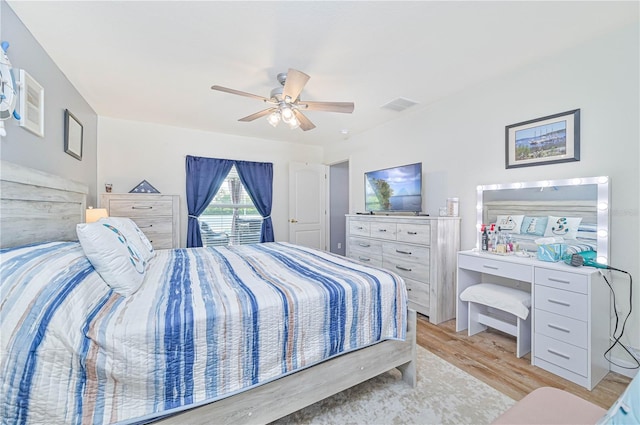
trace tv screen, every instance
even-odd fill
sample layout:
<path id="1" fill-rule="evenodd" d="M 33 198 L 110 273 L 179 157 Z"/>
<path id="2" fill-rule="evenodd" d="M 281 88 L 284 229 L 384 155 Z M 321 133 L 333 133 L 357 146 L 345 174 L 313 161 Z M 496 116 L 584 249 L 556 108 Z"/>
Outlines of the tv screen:
<path id="1" fill-rule="evenodd" d="M 369 212 L 420 212 L 422 209 L 422 197 L 421 188 L 422 180 L 421 163 L 417 163 L 380 170 L 365 172 L 365 210 Z"/>

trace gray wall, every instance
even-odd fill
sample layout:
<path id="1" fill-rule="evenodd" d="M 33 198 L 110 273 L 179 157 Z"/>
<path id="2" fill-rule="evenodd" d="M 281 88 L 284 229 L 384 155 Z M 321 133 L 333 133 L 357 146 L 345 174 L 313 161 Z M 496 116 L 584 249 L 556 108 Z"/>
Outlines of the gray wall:
<path id="1" fill-rule="evenodd" d="M 349 211 L 349 163 L 346 162 L 330 165 L 330 252 L 342 255 L 346 255 L 346 220 L 345 216 Z"/>
<path id="2" fill-rule="evenodd" d="M 68 80 L 61 70 L 55 64 L 4 0 L 0 0 L 0 40 L 9 42 L 10 46 L 7 52 L 17 80 L 19 69 L 25 69 L 44 89 L 45 120 L 44 129 L 44 139 L 19 126 L 18 122 L 12 118 L 5 121 L 7 136 L 0 140 L 0 159 L 65 177 L 88 185 L 90 191 L 86 205 L 96 205 L 97 129 L 97 114 Z M 82 161 L 77 160 L 64 152 L 64 109 L 69 109 L 83 125 L 84 133 Z"/>

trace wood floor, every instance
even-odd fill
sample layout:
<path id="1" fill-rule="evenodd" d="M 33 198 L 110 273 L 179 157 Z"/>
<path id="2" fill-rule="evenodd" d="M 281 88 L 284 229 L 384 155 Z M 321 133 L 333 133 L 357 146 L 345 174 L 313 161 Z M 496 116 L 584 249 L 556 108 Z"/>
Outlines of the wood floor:
<path id="1" fill-rule="evenodd" d="M 515 356 L 516 348 L 515 337 L 491 329 L 471 337 L 467 336 L 466 331 L 455 333 L 455 319 L 436 326 L 430 323 L 426 317 L 418 314 L 417 343 L 447 361 L 515 400 L 519 400 L 535 389 L 544 386 L 551 386 L 565 390 L 604 408 L 608 409 L 624 390 L 631 379 L 626 376 L 611 372 L 591 391 L 537 367 L 531 365 L 530 353 L 519 359 Z"/>

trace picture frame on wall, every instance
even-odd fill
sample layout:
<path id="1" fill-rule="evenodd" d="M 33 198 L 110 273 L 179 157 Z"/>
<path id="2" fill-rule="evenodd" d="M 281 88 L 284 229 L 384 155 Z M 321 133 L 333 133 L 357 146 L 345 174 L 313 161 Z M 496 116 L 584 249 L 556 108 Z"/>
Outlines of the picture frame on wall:
<path id="1" fill-rule="evenodd" d="M 64 144 L 64 151 L 73 157 L 79 160 L 82 160 L 83 148 L 83 126 L 79 120 L 67 109 L 65 109 Z"/>
<path id="2" fill-rule="evenodd" d="M 513 168 L 569 162 L 580 160 L 580 109 L 568 111 L 506 126 L 505 131 L 505 143 L 506 169 Z"/>
<path id="3" fill-rule="evenodd" d="M 19 102 L 19 116 L 20 114 L 19 126 L 24 128 L 40 137 L 44 137 L 44 88 L 29 74 L 22 68 L 19 73 L 20 77 Z"/>

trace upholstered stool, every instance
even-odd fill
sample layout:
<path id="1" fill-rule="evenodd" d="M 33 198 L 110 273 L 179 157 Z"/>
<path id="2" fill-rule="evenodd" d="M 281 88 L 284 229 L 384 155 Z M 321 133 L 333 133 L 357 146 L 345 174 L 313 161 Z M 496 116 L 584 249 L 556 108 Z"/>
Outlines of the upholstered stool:
<path id="1" fill-rule="evenodd" d="M 466 288 L 460 295 L 460 300 L 468 302 L 468 336 L 474 335 L 485 330 L 489 327 L 496 329 L 516 337 L 517 341 L 517 357 L 519 358 L 531 351 L 531 317 L 530 313 L 531 301 L 531 296 L 529 292 L 502 285 L 490 283 L 480 283 Z"/>

